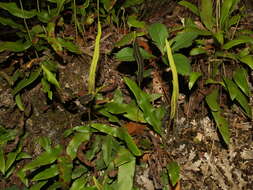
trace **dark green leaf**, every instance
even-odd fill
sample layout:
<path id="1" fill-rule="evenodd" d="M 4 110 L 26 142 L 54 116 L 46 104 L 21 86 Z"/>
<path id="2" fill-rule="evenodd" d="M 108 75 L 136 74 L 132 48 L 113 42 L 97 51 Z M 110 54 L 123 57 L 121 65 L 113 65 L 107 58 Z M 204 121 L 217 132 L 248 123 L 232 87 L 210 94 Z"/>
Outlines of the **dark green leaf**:
<path id="1" fill-rule="evenodd" d="M 128 22 L 129 27 L 144 28 L 145 28 L 145 24 L 146 25 L 144 21 L 141 21 L 137 20 L 137 16 L 133 15 L 132 15 L 128 17 L 127 24 Z"/>
<path id="2" fill-rule="evenodd" d="M 170 180 L 172 184 L 172 186 L 175 186 L 178 181 L 179 181 L 180 177 L 180 168 L 177 162 L 173 161 L 174 162 L 170 162 L 167 166 L 168 173 L 170 178 Z"/>
<path id="3" fill-rule="evenodd" d="M 232 40 L 231 40 L 225 44 L 224 43 L 223 49 L 227 50 L 233 47 L 241 44 L 245 44 L 249 43 L 253 44 L 253 38 L 248 36 L 240 36 L 239 38 Z"/>
<path id="4" fill-rule="evenodd" d="M 33 177 L 32 181 L 44 180 L 47 179 L 57 176 L 59 173 L 58 169 L 56 164 L 53 165 L 39 173 Z"/>
<path id="5" fill-rule="evenodd" d="M 213 5 L 212 7 L 213 3 L 212 0 L 201 0 L 200 16 L 201 20 L 204 24 L 208 30 L 212 31 L 213 27 L 215 23 L 214 20 L 215 20 L 213 16 Z"/>
<path id="6" fill-rule="evenodd" d="M 190 73 L 189 82 L 188 84 L 190 91 L 191 89 L 195 83 L 198 79 L 198 78 L 202 76 L 203 75 L 199 72 L 192 72 Z"/>
<path id="7" fill-rule="evenodd" d="M 124 48 L 119 51 L 115 54 L 116 59 L 120 60 L 121 61 L 135 61 L 135 59 L 133 55 L 133 48 L 127 47 L 125 48 Z M 154 59 L 155 57 L 154 55 L 150 54 L 145 50 L 141 48 L 140 47 L 140 52 L 142 56 L 143 59 Z"/>
<path id="8" fill-rule="evenodd" d="M 148 95 L 140 89 L 136 83 L 130 79 L 126 77 L 125 76 L 124 80 L 128 87 L 130 88 L 134 95 L 136 99 L 139 106 L 142 110 L 143 111 L 145 120 L 152 126 L 157 133 L 161 134 L 162 119 L 164 115 L 164 113 L 162 113 L 159 115 L 156 114 L 157 110 L 157 109 L 153 107 L 150 103 L 150 99 Z"/>
<path id="9" fill-rule="evenodd" d="M 134 158 L 133 156 L 127 149 L 122 147 L 121 145 L 117 150 L 117 151 L 114 161 L 113 161 L 115 165 L 115 167 L 118 167 L 124 164 L 132 161 L 135 160 L 135 156 Z"/>
<path id="10" fill-rule="evenodd" d="M 243 68 L 239 68 L 235 70 L 233 78 L 236 83 L 240 89 L 244 92 L 246 96 L 250 97 L 250 89 L 247 79 L 248 78 L 247 71 Z"/>
<path id="11" fill-rule="evenodd" d="M 26 165 L 24 167 L 22 170 L 24 171 L 28 170 L 32 170 L 38 167 L 44 166 L 45 165 L 52 164 L 58 157 L 61 153 L 62 151 L 62 147 L 58 145 L 54 148 L 51 148 L 53 149 L 49 152 L 44 152 L 40 155 L 37 158 Z"/>
<path id="12" fill-rule="evenodd" d="M 122 6 L 122 7 L 127 8 L 133 6 L 135 6 L 144 2 L 144 0 L 125 0 Z"/>
<path id="13" fill-rule="evenodd" d="M 218 90 L 216 89 L 214 90 L 210 93 L 210 94 L 206 96 L 206 101 L 209 107 L 212 111 L 219 111 L 220 109 L 220 107 L 218 103 L 217 102 L 218 94 Z"/>
<path id="14" fill-rule="evenodd" d="M 85 176 L 83 176 L 75 180 L 70 188 L 70 190 L 85 190 L 85 188 L 84 187 L 87 182 L 87 177 Z"/>
<path id="15" fill-rule="evenodd" d="M 5 42 L 3 41 L 1 42 L 0 43 L 0 52 L 7 51 L 18 52 L 22 52 L 26 50 L 31 47 L 32 43 L 29 41 L 27 41 L 24 43 L 20 41 L 13 42 L 5 41 Z"/>
<path id="16" fill-rule="evenodd" d="M 236 85 L 233 81 L 229 79 L 224 77 L 224 81 L 229 92 L 231 100 L 233 101 L 237 96 L 238 94 L 238 90 L 239 90 Z"/>
<path id="17" fill-rule="evenodd" d="M 80 49 L 77 45 L 70 41 L 65 40 L 61 38 L 57 38 L 57 40 L 61 45 L 61 46 L 65 48 L 69 51 L 73 53 L 80 54 L 82 53 Z"/>
<path id="18" fill-rule="evenodd" d="M 188 76 L 191 72 L 191 66 L 190 61 L 187 57 L 182 54 L 178 53 L 174 53 L 176 54 L 173 54 L 173 56 L 177 70 L 177 71 L 179 74 Z"/>
<path id="19" fill-rule="evenodd" d="M 172 49 L 173 51 L 177 51 L 183 48 L 187 48 L 187 47 L 191 46 L 194 41 L 194 38 L 195 40 L 198 36 L 198 33 L 196 32 L 182 32 L 184 33 L 179 33 L 173 40 L 174 44 L 173 42 Z"/>
<path id="20" fill-rule="evenodd" d="M 76 158 L 77 151 L 79 146 L 84 142 L 89 140 L 90 136 L 90 133 L 86 132 L 88 133 L 76 133 L 75 135 L 69 143 L 66 150 L 67 154 L 71 157 L 72 160 Z"/>
<path id="21" fill-rule="evenodd" d="M 3 2 L 0 2 L 0 8 L 1 8 L 7 11 L 11 14 L 17 17 L 26 19 L 31 18 L 35 16 L 36 16 L 37 12 L 36 10 L 31 10 L 29 11 L 23 10 L 18 7 L 17 7 L 16 3 L 12 2 L 9 3 L 5 2 L 7 3 Z"/>
<path id="22" fill-rule="evenodd" d="M 241 62 L 245 63 L 246 64 L 253 70 L 253 56 L 251 55 L 247 55 L 239 58 Z"/>
<path id="23" fill-rule="evenodd" d="M 222 116 L 221 117 L 221 113 L 220 111 L 216 112 L 213 111 L 211 112 L 213 116 L 218 128 L 221 135 L 225 143 L 228 145 L 230 140 L 230 134 L 228 126 L 228 123 L 226 119 Z"/>
<path id="24" fill-rule="evenodd" d="M 116 47 L 120 47 L 123 46 L 128 45 L 133 42 L 133 40 L 137 37 L 142 36 L 146 33 L 142 32 L 137 32 L 133 31 L 135 32 L 131 32 L 123 36 L 120 40 L 121 41 L 119 41 L 114 44 Z"/>
<path id="25" fill-rule="evenodd" d="M 149 25 L 148 31 L 150 36 L 154 43 L 159 49 L 162 54 L 164 54 L 165 50 L 165 41 L 168 37 L 169 36 L 168 31 L 165 25 L 164 25 L 160 23 L 155 23 L 150 26 Z"/>
<path id="26" fill-rule="evenodd" d="M 40 75 L 42 69 L 40 68 L 38 68 L 38 69 L 34 71 L 30 74 L 29 78 L 26 78 L 20 81 L 14 89 L 13 88 L 12 94 L 15 95 L 19 92 L 24 88 L 33 83 Z"/>
<path id="27" fill-rule="evenodd" d="M 197 6 L 187 1 L 183 1 L 185 0 L 181 1 L 177 4 L 179 4 L 189 9 L 195 14 L 198 16 L 199 16 L 199 11 Z"/>
<path id="28" fill-rule="evenodd" d="M 48 182 L 46 181 L 43 181 L 39 182 L 34 185 L 30 188 L 28 189 L 31 190 L 41 190 L 43 186 Z"/>
<path id="29" fill-rule="evenodd" d="M 0 17 L 0 22 L 1 24 L 7 26 L 5 25 L 12 27 L 12 28 L 22 30 L 20 31 L 25 32 L 25 29 L 23 25 L 19 24 L 8 18 Z"/>
<path id="30" fill-rule="evenodd" d="M 104 138 L 104 143 L 103 141 L 102 145 L 103 159 L 105 164 L 107 165 L 105 166 L 108 166 L 112 159 L 112 147 L 113 149 L 112 144 L 113 146 L 112 142 L 113 138 L 112 140 L 112 136 L 108 135 Z"/>
<path id="31" fill-rule="evenodd" d="M 15 97 L 15 101 L 18 107 L 21 111 L 24 111 L 25 109 L 24 104 L 23 106 L 22 100 L 20 94 L 17 94 Z"/>

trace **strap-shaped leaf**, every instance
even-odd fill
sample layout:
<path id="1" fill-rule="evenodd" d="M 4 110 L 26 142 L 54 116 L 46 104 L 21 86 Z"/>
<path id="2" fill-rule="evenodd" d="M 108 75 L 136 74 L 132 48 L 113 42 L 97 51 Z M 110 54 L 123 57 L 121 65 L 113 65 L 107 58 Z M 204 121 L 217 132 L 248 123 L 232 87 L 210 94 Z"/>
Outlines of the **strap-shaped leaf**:
<path id="1" fill-rule="evenodd" d="M 55 164 L 53 165 L 52 165 L 48 168 L 39 173 L 33 177 L 32 181 L 44 180 L 47 179 L 57 176 L 59 173 L 59 172 L 58 168 L 56 164 Z"/>

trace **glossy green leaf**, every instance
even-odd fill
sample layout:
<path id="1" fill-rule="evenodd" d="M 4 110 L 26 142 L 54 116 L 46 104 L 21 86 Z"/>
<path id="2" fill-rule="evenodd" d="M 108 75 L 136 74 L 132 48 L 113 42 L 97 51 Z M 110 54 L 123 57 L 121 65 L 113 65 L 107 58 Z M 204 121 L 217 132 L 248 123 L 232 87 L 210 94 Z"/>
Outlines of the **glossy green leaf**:
<path id="1" fill-rule="evenodd" d="M 42 64 L 41 67 L 42 68 L 45 75 L 47 79 L 50 83 L 54 85 L 58 88 L 60 88 L 59 82 L 58 82 L 56 78 L 56 74 L 51 72 L 46 66 L 45 64 Z"/>
<path id="2" fill-rule="evenodd" d="M 233 47 L 241 44 L 245 44 L 249 43 L 253 44 L 253 38 L 248 36 L 240 36 L 239 38 L 232 40 L 231 40 L 225 44 L 224 43 L 223 49 L 227 50 L 232 48 Z"/>
<path id="3" fill-rule="evenodd" d="M 162 54 L 164 54 L 165 50 L 165 41 L 168 37 L 169 36 L 168 31 L 165 25 L 164 25 L 160 23 L 155 23 L 151 25 L 150 25 L 148 29 L 149 34 L 154 43 L 159 49 Z"/>
<path id="4" fill-rule="evenodd" d="M 48 168 L 39 173 L 32 178 L 32 181 L 44 180 L 47 179 L 57 176 L 59 173 L 58 168 L 56 164 L 52 165 Z"/>
<path id="5" fill-rule="evenodd" d="M 61 46 L 65 48 L 69 51 L 73 53 L 80 54 L 82 53 L 80 49 L 77 45 L 70 41 L 65 40 L 61 38 L 57 38 L 57 40 L 61 45 Z"/>
<path id="6" fill-rule="evenodd" d="M 29 77 L 22 80 L 16 85 L 12 92 L 13 95 L 15 95 L 19 92 L 24 88 L 33 83 L 40 75 L 42 69 L 40 68 L 38 68 L 38 69 L 32 72 Z"/>
<path id="7" fill-rule="evenodd" d="M 230 23 L 230 17 L 236 5 L 240 0 L 224 0 L 222 4 L 221 9 L 220 24 L 222 29 L 225 29 L 226 23 L 227 25 L 229 21 Z"/>
<path id="8" fill-rule="evenodd" d="M 48 190 L 54 190 L 61 189 L 62 185 L 59 181 L 57 181 L 55 182 L 46 189 Z"/>
<path id="9" fill-rule="evenodd" d="M 133 55 L 133 48 L 127 47 L 125 48 L 124 48 L 119 51 L 115 54 L 116 59 L 120 60 L 121 61 L 135 61 L 135 59 Z M 142 48 L 140 48 L 140 52 L 142 56 L 143 59 L 154 59 L 155 57 L 155 56 L 149 53 L 145 50 Z"/>
<path id="10" fill-rule="evenodd" d="M 76 166 L 72 172 L 72 177 L 71 175 L 72 179 L 80 178 L 78 177 L 82 176 L 84 173 L 88 172 L 88 168 L 83 165 L 79 165 L 77 168 Z"/>
<path id="11" fill-rule="evenodd" d="M 101 149 L 101 144 L 102 140 L 101 136 L 97 135 L 96 137 L 95 135 L 95 138 L 91 146 L 87 152 L 86 150 L 85 157 L 86 159 L 90 161 L 92 160 Z"/>
<path id="12" fill-rule="evenodd" d="M 85 190 L 85 187 L 84 187 L 87 182 L 87 177 L 85 176 L 83 176 L 75 180 L 70 188 L 70 190 Z"/>
<path id="13" fill-rule="evenodd" d="M 19 151 L 13 151 L 15 152 L 11 152 L 7 154 L 5 168 L 6 166 L 5 170 L 7 171 L 9 168 L 10 170 L 10 168 L 15 161 L 17 156 L 19 153 Z"/>
<path id="14" fill-rule="evenodd" d="M 178 53 L 174 54 L 173 55 L 174 60 L 176 67 L 177 71 L 179 74 L 188 76 L 191 72 L 192 68 L 191 67 L 190 61 L 187 57 L 182 54 Z"/>
<path id="15" fill-rule="evenodd" d="M 219 44 L 222 45 L 224 44 L 224 35 L 223 31 L 218 31 L 213 34 L 213 35 Z"/>
<path id="16" fill-rule="evenodd" d="M 218 103 L 217 102 L 218 94 L 218 90 L 216 89 L 214 90 L 210 93 L 210 94 L 206 96 L 206 101 L 209 107 L 212 111 L 219 111 L 220 109 L 220 107 Z"/>
<path id="17" fill-rule="evenodd" d="M 130 27 L 141 28 L 145 28 L 145 24 L 146 25 L 144 21 L 141 21 L 137 20 L 137 16 L 133 15 L 131 15 L 130 17 L 129 15 L 127 22 L 129 26 Z"/>
<path id="18" fill-rule="evenodd" d="M 170 179 L 172 186 L 175 186 L 179 180 L 180 178 L 180 168 L 177 162 L 173 161 L 174 162 L 170 162 L 166 167 L 167 168 Z"/>
<path id="19" fill-rule="evenodd" d="M 16 161 L 29 158 L 33 158 L 27 153 L 25 152 L 21 152 L 17 155 L 16 160 Z"/>
<path id="20" fill-rule="evenodd" d="M 106 110 L 106 108 L 102 109 L 101 108 L 98 112 L 104 116 L 107 117 L 110 122 L 120 123 L 120 120 L 114 115 L 110 113 Z"/>
<path id="21" fill-rule="evenodd" d="M 224 79 L 223 79 L 229 92 L 231 100 L 233 101 L 237 96 L 238 94 L 238 90 L 239 90 L 236 85 L 233 81 L 229 79 L 224 77 Z"/>
<path id="22" fill-rule="evenodd" d="M 213 15 L 212 11 L 213 13 L 213 4 L 212 0 L 201 0 L 200 15 L 201 20 L 204 24 L 208 30 L 212 31 L 214 24 L 215 24 Z"/>
<path id="23" fill-rule="evenodd" d="M 161 134 L 161 130 L 163 114 L 159 115 L 159 116 L 154 113 L 158 110 L 150 104 L 150 100 L 148 95 L 140 89 L 136 83 L 130 79 L 126 77 L 125 76 L 124 80 L 127 85 L 133 93 L 136 99 L 139 106 L 142 110 L 143 111 L 145 120 L 152 126 L 157 133 Z"/>
<path id="24" fill-rule="evenodd" d="M 235 82 L 238 86 L 245 94 L 246 96 L 250 97 L 250 88 L 248 83 L 247 78 L 248 77 L 246 69 L 242 68 L 237 68 L 234 73 L 234 74 L 233 78 Z"/>
<path id="25" fill-rule="evenodd" d="M 63 182 L 64 186 L 68 187 L 69 183 L 70 184 L 72 177 L 72 171 L 73 165 L 72 161 L 69 157 L 65 156 L 62 156 L 56 160 L 58 160 L 57 166 L 58 165 L 59 174 L 60 180 L 61 181 Z"/>
<path id="26" fill-rule="evenodd" d="M 0 170 L 4 176 L 5 173 L 5 161 L 3 149 L 0 145 Z"/>
<path id="27" fill-rule="evenodd" d="M 72 160 L 76 158 L 77 150 L 78 152 L 78 147 L 84 142 L 89 140 L 90 138 L 90 133 L 76 133 L 69 143 L 66 150 L 67 154 L 69 155 Z"/>
<path id="28" fill-rule="evenodd" d="M 125 142 L 127 146 L 131 151 L 134 155 L 139 156 L 142 154 L 141 152 L 136 145 L 132 138 L 128 133 L 125 128 L 118 128 L 114 127 L 104 124 L 96 123 L 92 123 L 91 126 L 92 127 L 96 129 L 101 132 L 108 134 L 114 137 L 116 137 L 124 141 L 126 141 Z"/>
<path id="29" fill-rule="evenodd" d="M 22 52 L 26 50 L 31 47 L 32 43 L 29 41 L 24 42 L 24 43 L 20 41 L 13 42 L 5 41 L 1 41 L 0 44 L 0 52 L 7 51 L 18 52 Z"/>
<path id="30" fill-rule="evenodd" d="M 25 109 L 24 104 L 23 106 L 22 100 L 20 94 L 17 94 L 15 97 L 15 101 L 19 109 L 19 110 L 24 111 Z"/>
<path id="31" fill-rule="evenodd" d="M 181 1 L 177 4 L 179 4 L 191 10 L 191 13 L 192 11 L 195 15 L 199 16 L 199 11 L 197 6 L 187 1 L 183 1 L 185 0 Z"/>
<path id="32" fill-rule="evenodd" d="M 120 47 L 123 46 L 128 45 L 133 42 L 133 40 L 137 37 L 142 36 L 146 33 L 142 32 L 137 32 L 133 31 L 135 32 L 131 32 L 123 36 L 119 41 L 114 44 L 116 47 Z"/>
<path id="33" fill-rule="evenodd" d="M 200 78 L 198 77 L 201 77 L 203 75 L 199 72 L 191 72 L 190 74 L 188 86 L 190 90 L 191 90 L 196 81 Z"/>
<path id="34" fill-rule="evenodd" d="M 25 32 L 25 30 L 24 26 L 13 21 L 12 19 L 8 18 L 0 17 L 0 23 L 5 26 L 7 25 L 8 26 L 13 27 L 11 28 L 22 30 L 20 31 Z"/>
<path id="35" fill-rule="evenodd" d="M 52 92 L 50 84 L 46 79 L 44 76 L 41 80 L 42 89 L 44 93 L 47 93 L 49 99 L 52 100 L 53 96 L 53 92 Z"/>
<path id="36" fill-rule="evenodd" d="M 173 51 L 177 51 L 183 48 L 185 48 L 190 47 L 193 43 L 195 38 L 196 39 L 198 37 L 198 33 L 196 32 L 182 32 L 184 33 L 179 33 L 173 40 L 174 43 L 172 45 L 172 49 Z"/>
<path id="37" fill-rule="evenodd" d="M 35 16 L 36 16 L 37 12 L 36 10 L 32 10 L 28 11 L 20 9 L 16 4 L 17 3 L 11 2 L 10 3 L 4 2 L 0 2 L 0 8 L 1 8 L 7 11 L 11 14 L 17 17 L 26 19 L 31 18 Z"/>
<path id="38" fill-rule="evenodd" d="M 222 116 L 221 115 L 221 111 L 216 111 L 218 112 L 213 111 L 211 112 L 213 116 L 219 131 L 225 143 L 228 145 L 230 141 L 230 133 L 227 120 Z"/>
<path id="39" fill-rule="evenodd" d="M 48 182 L 46 181 L 43 181 L 39 182 L 34 185 L 30 188 L 28 189 L 31 190 L 41 190 L 43 186 Z"/>
<path id="40" fill-rule="evenodd" d="M 117 152 L 115 157 L 113 161 L 113 162 L 115 165 L 115 167 L 118 167 L 124 164 L 132 161 L 135 160 L 135 156 L 134 158 L 133 156 L 127 149 L 122 147 L 123 146 L 121 146 L 117 148 Z"/>
<path id="41" fill-rule="evenodd" d="M 247 64 L 253 71 L 253 56 L 251 55 L 245 55 L 247 56 L 240 57 L 239 60 L 244 63 Z"/>
<path id="42" fill-rule="evenodd" d="M 132 190 L 133 184 L 134 175 L 135 169 L 135 160 L 136 159 L 132 158 L 132 161 L 126 163 L 120 166 L 119 167 L 118 172 L 117 185 L 117 189 L 120 190 Z"/>
<path id="43" fill-rule="evenodd" d="M 19 170 L 18 170 L 16 174 L 25 185 L 28 186 L 28 179 L 26 177 L 26 172 L 23 168 Z"/>
<path id="44" fill-rule="evenodd" d="M 51 148 L 53 149 L 49 152 L 45 152 L 41 153 L 42 154 L 37 157 L 37 158 L 26 165 L 24 167 L 22 170 L 24 171 L 29 170 L 34 170 L 35 168 L 50 164 L 51 164 L 58 158 L 62 151 L 62 147 L 58 145 L 54 148 Z"/>
<path id="45" fill-rule="evenodd" d="M 190 55 L 193 56 L 202 54 L 206 54 L 208 52 L 202 47 L 197 47 L 199 48 L 194 48 L 190 51 Z"/>

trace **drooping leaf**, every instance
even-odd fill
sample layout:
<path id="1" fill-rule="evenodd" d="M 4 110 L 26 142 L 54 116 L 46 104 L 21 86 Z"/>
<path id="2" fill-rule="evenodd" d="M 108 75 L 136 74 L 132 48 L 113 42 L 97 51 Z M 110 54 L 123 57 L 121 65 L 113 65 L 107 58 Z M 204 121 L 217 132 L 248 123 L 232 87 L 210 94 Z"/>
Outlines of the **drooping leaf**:
<path id="1" fill-rule="evenodd" d="M 107 166 L 108 166 L 112 159 L 112 154 L 111 156 L 112 152 L 113 145 L 112 140 L 112 136 L 108 135 L 104 138 L 104 143 L 102 143 L 102 149 L 103 155 L 103 159 L 106 165 Z"/>
<path id="2" fill-rule="evenodd" d="M 13 27 L 11 28 L 22 30 L 20 31 L 25 32 L 25 29 L 23 25 L 17 23 L 11 19 L 9 18 L 0 17 L 0 23 L 5 26 L 7 25 L 8 26 Z"/>
<path id="3" fill-rule="evenodd" d="M 190 55 L 193 56 L 202 54 L 206 54 L 208 52 L 202 47 L 197 47 L 199 48 L 194 48 L 190 51 Z"/>
<path id="4" fill-rule="evenodd" d="M 173 56 L 175 63 L 177 71 L 179 74 L 188 76 L 191 72 L 191 66 L 190 61 L 187 57 L 180 53 L 177 53 L 173 54 Z"/>
<path id="5" fill-rule="evenodd" d="M 142 154 L 135 143 L 132 138 L 124 128 L 118 128 L 114 127 L 104 124 L 96 123 L 92 123 L 91 126 L 92 127 L 102 132 L 114 136 L 112 137 L 116 137 L 122 140 L 126 143 L 127 146 L 131 151 L 134 155 L 139 156 Z"/>
<path id="6" fill-rule="evenodd" d="M 24 171 L 31 170 L 35 169 L 35 168 L 50 164 L 52 164 L 58 157 L 61 153 L 62 151 L 62 147 L 58 145 L 54 148 L 51 148 L 53 149 L 49 152 L 44 152 L 40 155 L 37 158 L 26 165 L 24 167 L 22 170 Z"/>
<path id="7" fill-rule="evenodd" d="M 46 77 L 46 78 L 50 83 L 54 85 L 58 88 L 60 88 L 59 82 L 57 81 L 56 76 L 55 74 L 50 71 L 50 69 L 46 66 L 47 65 L 42 63 L 41 66 L 42 69 Z"/>
<path id="8" fill-rule="evenodd" d="M 253 56 L 251 55 L 245 55 L 247 56 L 240 57 L 239 60 L 244 63 L 247 64 L 253 71 Z"/>
<path id="9" fill-rule="evenodd" d="M 133 184 L 134 175 L 135 169 L 135 160 L 136 159 L 132 158 L 132 161 L 126 163 L 120 166 L 119 166 L 117 182 L 117 189 L 120 190 L 132 190 Z"/>
<path id="10" fill-rule="evenodd" d="M 249 43 L 253 44 L 253 38 L 248 36 L 240 36 L 239 38 L 232 40 L 231 40 L 225 44 L 224 43 L 223 49 L 227 50 L 232 48 L 233 47 L 241 44 L 245 44 Z"/>
<path id="11" fill-rule="evenodd" d="M 22 80 L 18 83 L 14 89 L 13 88 L 12 94 L 15 95 L 27 86 L 31 84 L 39 77 L 42 70 L 43 69 L 39 68 L 38 69 L 32 72 L 29 77 Z"/>
<path id="12" fill-rule="evenodd" d="M 41 80 L 42 88 L 43 92 L 48 94 L 48 97 L 51 101 L 53 97 L 53 93 L 51 89 L 50 84 L 45 78 L 42 78 Z"/>
<path id="13" fill-rule="evenodd" d="M 180 168 L 177 162 L 173 161 L 174 162 L 170 162 L 166 167 L 167 168 L 170 179 L 172 186 L 175 186 L 178 181 L 179 181 L 180 177 Z"/>
<path id="14" fill-rule="evenodd" d="M 80 49 L 77 45 L 70 41 L 65 40 L 62 38 L 57 38 L 57 40 L 61 45 L 61 46 L 65 48 L 69 51 L 73 53 L 80 54 L 82 53 Z"/>
<path id="15" fill-rule="evenodd" d="M 213 4 L 212 0 L 201 0 L 200 15 L 201 20 L 204 24 L 208 30 L 212 31 L 214 24 L 215 24 L 213 15 L 212 10 L 213 12 L 213 7 L 212 3 Z"/>
<path id="16" fill-rule="evenodd" d="M 122 7 L 126 8 L 137 5 L 143 3 L 144 0 L 125 0 L 122 6 Z"/>
<path id="17" fill-rule="evenodd" d="M 0 52 L 7 51 L 18 52 L 22 52 L 26 50 L 31 47 L 32 43 L 29 41 L 24 42 L 24 43 L 20 41 L 13 42 L 7 41 L 3 41 L 1 42 L 0 43 Z"/>
<path id="18" fill-rule="evenodd" d="M 117 149 L 117 152 L 115 157 L 113 161 L 113 162 L 115 165 L 115 167 L 118 167 L 124 164 L 132 161 L 135 160 L 135 156 L 134 158 L 133 156 L 127 149 L 122 147 L 123 146 L 119 146 Z"/>
<path id="19" fill-rule="evenodd" d="M 21 111 L 24 111 L 25 109 L 24 104 L 23 106 L 22 100 L 20 94 L 17 94 L 15 97 L 15 101 L 18 107 Z"/>
<path id="20" fill-rule="evenodd" d="M 179 4 L 191 10 L 191 13 L 192 11 L 195 15 L 199 16 L 199 11 L 197 6 L 187 1 L 183 1 L 185 0 L 181 1 L 177 4 Z"/>
<path id="21" fill-rule="evenodd" d="M 125 76 L 124 80 L 127 85 L 133 93 L 136 99 L 139 106 L 142 110 L 143 111 L 145 120 L 152 126 L 157 133 L 161 134 L 162 119 L 163 115 L 162 114 L 158 116 L 154 113 L 158 110 L 150 104 L 150 99 L 148 95 L 140 89 L 136 83 L 130 79 L 126 77 Z"/>
<path id="22" fill-rule="evenodd" d="M 120 60 L 121 61 L 135 61 L 135 59 L 133 55 L 133 48 L 127 47 L 125 48 L 124 48 L 119 51 L 115 54 L 116 59 Z M 145 50 L 142 48 L 140 48 L 140 52 L 143 59 L 154 59 L 155 57 L 155 56 L 149 53 Z"/>
<path id="23" fill-rule="evenodd" d="M 144 21 L 141 21 L 137 20 L 137 16 L 133 15 L 131 16 L 129 16 L 127 22 L 129 26 L 130 27 L 141 28 L 145 28 L 145 24 L 146 25 Z"/>
<path id="24" fill-rule="evenodd" d="M 11 14 L 17 17 L 25 19 L 31 18 L 35 16 L 36 16 L 37 12 L 36 10 L 28 10 L 30 11 L 20 9 L 16 4 L 17 3 L 12 2 L 6 3 L 8 2 L 0 2 L 0 8 L 1 8 L 7 11 Z"/>
<path id="25" fill-rule="evenodd" d="M 206 101 L 209 107 L 212 111 L 219 111 L 220 109 L 220 107 L 218 103 L 217 102 L 218 94 L 218 90 L 216 89 L 214 90 L 210 93 L 210 94 L 206 96 Z"/>
<path id="26" fill-rule="evenodd" d="M 101 0 L 101 3 L 103 3 L 103 5 L 106 11 L 110 11 L 114 6 L 117 1 L 118 0 Z"/>
<path id="27" fill-rule="evenodd" d="M 89 140 L 90 136 L 90 133 L 76 133 L 72 139 L 69 143 L 66 150 L 67 153 L 73 161 L 74 158 L 76 158 L 77 151 L 79 146 L 84 142 Z"/>
<path id="28" fill-rule="evenodd" d="M 240 89 L 244 92 L 246 96 L 250 97 L 250 89 L 247 79 L 247 71 L 243 68 L 237 68 L 234 73 L 234 74 L 233 78 L 236 83 Z"/>
<path id="29" fill-rule="evenodd" d="M 162 54 L 164 54 L 165 50 L 165 41 L 168 37 L 169 36 L 168 31 L 165 25 L 164 25 L 160 23 L 155 23 L 151 25 L 150 25 L 148 29 L 149 34 L 154 43 L 159 49 Z"/>
<path id="30" fill-rule="evenodd" d="M 56 176 L 59 174 L 58 168 L 56 164 L 52 165 L 48 168 L 39 173 L 32 178 L 32 181 L 36 181 L 48 179 Z"/>
<path id="31" fill-rule="evenodd" d="M 198 79 L 198 78 L 202 76 L 203 75 L 199 72 L 191 72 L 190 74 L 188 86 L 190 90 L 191 90 L 191 89 L 195 83 Z"/>
<path id="32" fill-rule="evenodd" d="M 114 44 L 116 47 L 119 47 L 127 45 L 133 42 L 133 40 L 137 37 L 142 36 L 146 33 L 142 32 L 131 32 L 127 34 L 122 37 L 119 41 Z"/>
<path id="33" fill-rule="evenodd" d="M 213 116 L 219 131 L 224 141 L 227 145 L 229 145 L 230 139 L 230 133 L 228 125 L 228 121 L 222 116 L 221 115 L 221 111 L 216 111 L 218 112 L 213 111 L 211 112 Z"/>
<path id="34" fill-rule="evenodd" d="M 196 32 L 182 32 L 184 33 L 179 33 L 173 40 L 174 44 L 173 42 L 172 49 L 173 51 L 177 51 L 183 48 L 186 48 L 191 46 L 194 41 L 194 38 L 195 40 L 198 36 L 198 33 Z"/>
<path id="35" fill-rule="evenodd" d="M 39 182 L 30 187 L 29 190 L 41 190 L 43 186 L 48 182 L 46 181 L 43 181 Z"/>
<path id="36" fill-rule="evenodd" d="M 229 92 L 231 100 L 233 101 L 237 96 L 238 94 L 238 89 L 236 85 L 233 81 L 229 79 L 224 77 L 224 79 L 223 79 Z"/>

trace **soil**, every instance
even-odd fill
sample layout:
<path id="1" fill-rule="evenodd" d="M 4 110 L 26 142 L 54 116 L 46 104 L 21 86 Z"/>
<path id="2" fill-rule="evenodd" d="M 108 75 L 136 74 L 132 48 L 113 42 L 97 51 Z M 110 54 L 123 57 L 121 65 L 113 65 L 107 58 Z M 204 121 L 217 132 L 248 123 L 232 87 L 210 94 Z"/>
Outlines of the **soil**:
<path id="1" fill-rule="evenodd" d="M 172 127 L 166 129 L 166 137 L 162 138 L 156 135 L 150 130 L 141 133 L 143 137 L 133 136 L 138 143 L 138 138 L 150 138 L 153 144 L 148 151 L 139 161 L 144 163 L 136 168 L 135 185 L 143 190 L 153 190 L 162 189 L 160 176 L 168 162 L 175 159 L 180 166 L 180 175 L 181 179 L 176 188 L 183 190 L 253 190 L 253 122 L 243 116 L 239 109 L 225 107 L 225 114 L 229 121 L 229 126 L 231 133 L 231 141 L 229 147 L 224 144 L 209 114 L 203 99 L 203 93 L 195 92 L 188 101 L 185 94 L 182 90 L 176 119 Z M 43 91 L 40 83 L 34 85 L 21 94 L 26 108 L 24 112 L 18 110 L 11 92 L 11 88 L 6 79 L 0 76 L 0 124 L 8 129 L 16 129 L 20 137 L 26 132 L 30 136 L 25 140 L 24 151 L 29 153 L 34 158 L 43 152 L 36 140 L 42 136 L 47 136 L 53 140 L 53 144 L 64 144 L 63 132 L 67 129 L 87 122 L 89 118 L 103 121 L 100 115 L 93 113 L 89 105 L 90 98 L 87 92 L 87 82 L 91 57 L 86 55 L 67 58 L 64 64 L 59 64 L 58 77 L 61 88 L 55 91 L 54 97 L 51 102 Z M 130 95 L 122 80 L 125 75 L 134 78 L 135 66 L 131 68 L 115 60 L 110 52 L 114 52 L 113 44 L 125 34 L 113 27 L 103 29 L 101 49 L 102 53 L 97 74 L 96 85 L 105 97 L 111 98 L 117 88 L 122 90 L 127 99 Z M 180 19 L 191 14 L 181 7 L 173 3 L 168 7 L 156 7 L 156 11 L 143 13 L 147 22 L 151 23 L 159 21 L 170 27 L 180 25 Z M 14 173 L 7 181 L 0 176 L 0 189 L 4 189 L 13 185 L 23 186 Z M 9 54 L 0 54 L 0 63 L 16 56 Z M 5 151 L 10 153 L 17 144 L 17 140 L 7 146 Z M 245 20 L 245 24 L 252 29 L 253 23 L 251 19 Z M 155 92 L 152 84 L 144 89 L 148 92 Z M 11 73 L 11 66 L 2 69 L 6 73 Z M 95 33 L 90 33 L 90 38 L 95 40 Z M 25 162 L 19 162 L 17 168 L 22 167 Z M 168 90 L 169 88 L 167 81 L 163 81 Z M 161 148 L 161 144 L 165 144 L 165 148 Z M 164 80 L 161 72 L 160 79 Z M 203 87 L 203 92 L 208 90 Z M 253 9 L 248 10 L 253 13 Z M 204 85 L 199 82 L 199 86 Z M 250 104 L 253 105 L 253 99 Z"/>

